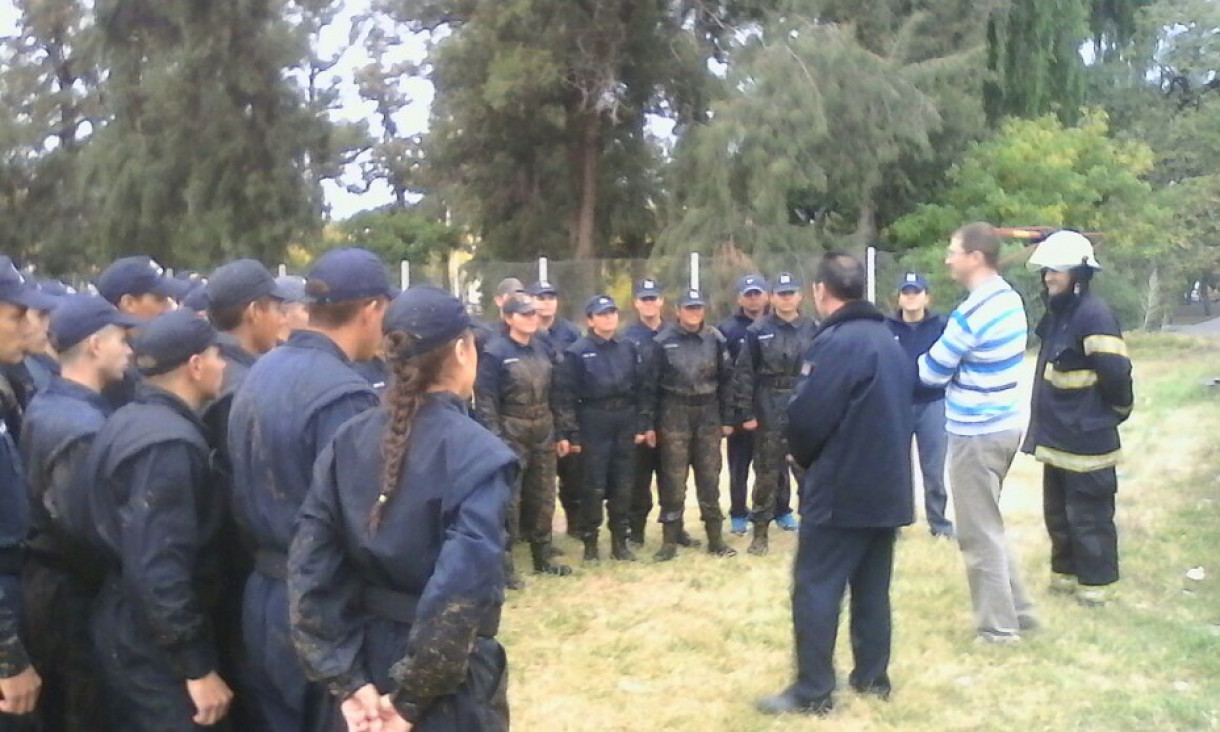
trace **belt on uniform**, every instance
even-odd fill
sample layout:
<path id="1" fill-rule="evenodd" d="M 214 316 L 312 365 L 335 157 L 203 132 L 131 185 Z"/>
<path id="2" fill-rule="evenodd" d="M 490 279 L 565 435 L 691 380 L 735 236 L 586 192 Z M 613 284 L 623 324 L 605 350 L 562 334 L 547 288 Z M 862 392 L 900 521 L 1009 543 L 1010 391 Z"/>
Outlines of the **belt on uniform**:
<path id="1" fill-rule="evenodd" d="M 25 555 L 25 547 L 21 546 L 12 546 L 0 548 L 0 575 L 20 575 L 22 571 Z"/>
<path id="2" fill-rule="evenodd" d="M 663 399 L 668 402 L 690 406 L 703 406 L 712 404 L 716 402 L 718 396 L 714 393 L 695 395 L 685 395 L 673 393 L 663 393 Z"/>
<path id="3" fill-rule="evenodd" d="M 609 397 L 604 399 L 582 401 L 580 405 L 582 409 L 609 411 L 632 409 L 636 406 L 632 398 L 624 397 Z"/>
<path id="4" fill-rule="evenodd" d="M 362 607 L 371 615 L 384 619 L 409 625 L 414 624 L 420 596 L 373 585 L 364 585 L 361 594 Z M 495 636 L 499 628 L 500 613 L 498 608 L 481 621 L 477 630 L 478 635 L 491 638 Z"/>
<path id="5" fill-rule="evenodd" d="M 760 380 L 760 384 L 764 387 L 779 390 L 793 390 L 799 377 L 787 375 L 775 375 L 773 376 L 763 376 Z"/>
<path id="6" fill-rule="evenodd" d="M 255 552 L 254 559 L 254 567 L 257 572 L 272 579 L 286 581 L 288 576 L 287 565 L 287 554 L 276 550 L 260 549 Z"/>
<path id="7" fill-rule="evenodd" d="M 551 411 L 549 405 L 538 405 L 534 406 L 510 406 L 502 408 L 501 412 L 503 416 L 521 419 L 538 419 L 550 415 Z"/>

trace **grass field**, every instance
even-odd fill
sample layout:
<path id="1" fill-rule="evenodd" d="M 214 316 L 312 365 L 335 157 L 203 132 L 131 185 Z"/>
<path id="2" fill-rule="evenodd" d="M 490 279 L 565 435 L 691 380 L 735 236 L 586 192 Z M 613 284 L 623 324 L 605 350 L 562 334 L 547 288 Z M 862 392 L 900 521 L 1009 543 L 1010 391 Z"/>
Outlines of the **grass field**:
<path id="1" fill-rule="evenodd" d="M 894 588 L 895 636 L 891 674 L 896 690 L 889 703 L 844 691 L 851 658 L 845 629 L 841 629 L 837 665 L 841 681 L 834 714 L 826 720 L 763 717 L 752 710 L 753 699 L 782 690 L 792 674 L 789 586 L 795 535 L 773 531 L 772 553 L 762 558 L 745 555 L 746 540 L 733 538 L 740 555 L 717 560 L 700 551 L 687 551 L 666 565 L 650 561 L 659 533 L 651 526 L 645 560 L 631 565 L 606 561 L 566 579 L 531 577 L 527 589 L 510 595 L 502 637 L 510 655 L 513 726 L 519 730 L 756 730 L 805 729 L 1220 730 L 1220 387 L 1203 387 L 1204 378 L 1220 376 L 1220 342 L 1140 336 L 1133 339 L 1138 407 L 1124 431 L 1126 459 L 1120 470 L 1119 521 L 1123 578 L 1119 602 L 1102 609 L 1085 609 L 1046 592 L 1048 544 L 1042 524 L 1039 465 L 1023 455 L 1010 475 L 1003 501 L 1008 527 L 1045 628 L 1018 647 L 976 647 L 962 562 L 956 544 L 931 540 L 923 523 L 905 530 L 897 548 Z M 557 540 L 575 564 L 579 545 L 565 537 Z M 1207 576 L 1200 582 L 1185 577 L 1188 569 L 1203 566 Z M 686 516 L 693 529 L 698 512 L 692 501 Z"/>

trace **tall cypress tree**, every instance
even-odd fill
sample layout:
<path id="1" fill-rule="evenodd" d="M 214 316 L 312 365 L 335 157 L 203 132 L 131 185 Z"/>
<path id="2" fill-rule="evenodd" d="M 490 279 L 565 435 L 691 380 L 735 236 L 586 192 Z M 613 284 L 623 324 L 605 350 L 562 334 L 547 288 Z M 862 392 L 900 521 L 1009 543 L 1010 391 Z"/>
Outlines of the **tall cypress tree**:
<path id="1" fill-rule="evenodd" d="M 993 76 L 984 86 L 984 103 L 989 121 L 994 125 L 1005 116 L 1032 118 L 1053 112 L 1066 122 L 1076 120 L 1085 92 L 1084 60 L 1080 48 L 1090 37 L 1087 8 L 1084 0 L 1013 0 L 1007 7 L 995 13 L 987 23 L 988 67 Z"/>

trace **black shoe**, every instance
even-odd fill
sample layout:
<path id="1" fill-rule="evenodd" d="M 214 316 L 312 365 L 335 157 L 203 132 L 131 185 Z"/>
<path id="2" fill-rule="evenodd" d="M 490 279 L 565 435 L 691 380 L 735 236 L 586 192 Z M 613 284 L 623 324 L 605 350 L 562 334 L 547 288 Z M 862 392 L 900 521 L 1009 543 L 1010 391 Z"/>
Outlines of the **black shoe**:
<path id="1" fill-rule="evenodd" d="M 702 546 L 702 542 L 694 538 L 683 528 L 679 532 L 676 544 L 679 546 L 686 548 L 698 548 Z"/>
<path id="2" fill-rule="evenodd" d="M 798 699 L 788 690 L 775 696 L 767 697 L 756 700 L 755 705 L 756 710 L 764 714 L 772 715 L 793 714 L 801 714 L 822 717 L 826 716 L 833 710 L 833 703 L 830 697 L 810 702 L 804 702 Z"/>
<path id="3" fill-rule="evenodd" d="M 546 551 L 548 560 L 566 555 L 565 552 L 561 549 L 553 544 L 548 544 Z"/>
<path id="4" fill-rule="evenodd" d="M 598 535 L 596 531 L 590 534 L 586 534 L 583 538 L 584 546 L 583 561 L 589 563 L 595 563 L 600 561 L 598 542 Z"/>
<path id="5" fill-rule="evenodd" d="M 877 681 L 867 684 L 859 684 L 853 680 L 849 680 L 849 684 L 854 691 L 859 694 L 873 696 L 885 701 L 889 701 L 892 690 L 891 685 L 886 681 Z"/>

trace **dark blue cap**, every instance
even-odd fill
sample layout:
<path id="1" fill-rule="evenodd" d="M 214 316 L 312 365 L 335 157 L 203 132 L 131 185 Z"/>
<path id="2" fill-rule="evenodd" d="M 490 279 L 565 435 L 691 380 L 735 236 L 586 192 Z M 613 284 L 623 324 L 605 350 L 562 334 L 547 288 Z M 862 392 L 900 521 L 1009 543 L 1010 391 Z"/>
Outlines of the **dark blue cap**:
<path id="1" fill-rule="evenodd" d="M 921 274 L 914 272 L 907 272 L 900 278 L 896 289 L 900 292 L 910 289 L 921 291 L 929 291 L 927 279 Z"/>
<path id="2" fill-rule="evenodd" d="M 772 292 L 782 294 L 799 292 L 802 285 L 798 277 L 789 272 L 781 272 L 772 284 Z"/>
<path id="3" fill-rule="evenodd" d="M 143 376 L 154 376 L 169 372 L 188 362 L 191 357 L 202 353 L 216 343 L 218 334 L 206 319 L 201 318 L 191 311 L 183 309 L 170 311 L 157 317 L 144 326 L 132 340 L 136 367 Z"/>
<path id="4" fill-rule="evenodd" d="M 635 283 L 633 290 L 634 297 L 638 298 L 647 297 L 660 297 L 662 294 L 662 289 L 657 281 L 652 278 L 643 278 Z"/>
<path id="5" fill-rule="evenodd" d="M 37 286 L 43 293 L 58 298 L 62 298 L 77 293 L 76 289 L 59 280 L 51 279 L 38 280 Z"/>
<path id="6" fill-rule="evenodd" d="M 407 289 L 395 298 L 388 307 L 383 320 L 383 332 L 388 333 L 399 331 L 414 335 L 417 340 L 402 356 L 413 357 L 429 352 L 454 340 L 472 327 L 473 321 L 460 301 L 447 291 L 428 285 L 418 285 Z"/>
<path id="7" fill-rule="evenodd" d="M 306 292 L 309 302 L 324 303 L 347 301 L 375 297 L 393 297 L 395 293 L 389 282 L 384 266 L 378 257 L 367 249 L 350 247 L 330 250 L 317 259 L 307 274 Z"/>
<path id="8" fill-rule="evenodd" d="M 219 266 L 207 279 L 206 283 L 208 300 L 212 309 L 218 310 L 247 305 L 260 299 L 269 297 L 279 300 L 287 299 L 285 295 L 277 286 L 276 279 L 263 264 L 253 259 L 241 259 Z"/>
<path id="9" fill-rule="evenodd" d="M 209 309 L 210 305 L 210 299 L 207 286 L 202 282 L 197 282 L 194 287 L 183 299 L 181 304 L 185 308 L 197 313 L 201 313 Z"/>
<path id="10" fill-rule="evenodd" d="M 139 319 L 122 313 L 111 303 L 98 295 L 82 294 L 72 294 L 62 297 L 59 305 L 51 314 L 48 329 L 48 336 L 53 347 L 60 352 L 66 351 L 105 327 L 111 325 L 127 328 L 140 326 L 144 323 Z"/>
<path id="11" fill-rule="evenodd" d="M 162 267 L 149 256 L 138 255 L 118 259 L 105 269 L 98 278 L 96 284 L 99 294 L 116 305 L 124 295 L 141 296 L 149 293 L 180 299 L 190 292 L 191 283 L 167 275 Z"/>
<path id="12" fill-rule="evenodd" d="M 752 292 L 766 293 L 767 289 L 767 282 L 763 277 L 757 274 L 749 274 L 740 278 L 738 282 L 738 295 L 745 295 Z"/>
<path id="13" fill-rule="evenodd" d="M 546 295 L 558 296 L 558 289 L 551 282 L 545 280 L 532 284 L 526 292 L 535 297 Z"/>
<path id="14" fill-rule="evenodd" d="M 292 303 L 304 302 L 307 298 L 305 289 L 306 283 L 305 278 L 295 275 L 284 275 L 276 278 L 276 286 L 283 296 L 284 301 Z"/>
<path id="15" fill-rule="evenodd" d="M 0 256 L 0 301 L 31 309 L 43 311 L 50 311 L 54 309 L 58 302 L 56 298 L 43 292 L 36 286 L 28 281 L 16 268 L 11 258 L 6 256 Z"/>
<path id="16" fill-rule="evenodd" d="M 617 311 L 617 305 L 614 299 L 607 295 L 602 294 L 594 296 L 587 301 L 585 305 L 585 310 L 586 316 L 601 315 L 613 311 Z"/>
<path id="17" fill-rule="evenodd" d="M 523 293 L 514 293 L 505 299 L 501 308 L 502 315 L 521 314 L 529 315 L 536 312 L 536 304 L 532 296 L 527 295 Z"/>
<path id="18" fill-rule="evenodd" d="M 684 308 L 695 306 L 706 306 L 706 303 L 700 291 L 693 289 L 685 290 L 679 301 L 679 306 Z"/>

